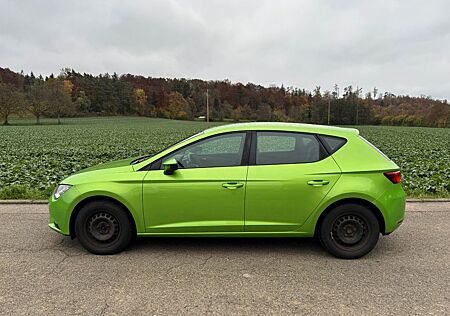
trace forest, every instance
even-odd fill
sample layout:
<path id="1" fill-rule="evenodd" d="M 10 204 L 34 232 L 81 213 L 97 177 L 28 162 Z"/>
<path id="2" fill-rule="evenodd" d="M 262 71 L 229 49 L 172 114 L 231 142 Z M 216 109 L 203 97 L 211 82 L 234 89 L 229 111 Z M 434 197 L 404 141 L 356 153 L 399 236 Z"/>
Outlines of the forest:
<path id="1" fill-rule="evenodd" d="M 445 127 L 450 127 L 450 106 L 447 100 L 437 100 L 427 96 L 394 95 L 388 92 L 381 93 L 376 87 L 371 91 L 364 92 L 359 88 L 350 85 L 342 88 L 335 85 L 333 91 L 324 91 L 317 85 L 312 91 L 303 88 L 279 86 L 271 86 L 267 87 L 251 83 L 233 83 L 228 80 L 208 81 L 197 79 L 144 77 L 130 74 L 119 75 L 115 73 L 95 75 L 77 72 L 69 68 L 62 69 L 60 74 L 47 76 L 19 73 L 0 67 L 0 117 L 4 125 L 8 125 L 11 116 L 34 116 L 38 125 L 42 117 L 55 117 L 61 124 L 61 118 L 67 117 L 132 115 L 187 120 L 203 118 L 206 114 L 206 94 L 208 90 L 209 116 L 211 121 L 277 121 L 340 125 L 387 125 Z"/>

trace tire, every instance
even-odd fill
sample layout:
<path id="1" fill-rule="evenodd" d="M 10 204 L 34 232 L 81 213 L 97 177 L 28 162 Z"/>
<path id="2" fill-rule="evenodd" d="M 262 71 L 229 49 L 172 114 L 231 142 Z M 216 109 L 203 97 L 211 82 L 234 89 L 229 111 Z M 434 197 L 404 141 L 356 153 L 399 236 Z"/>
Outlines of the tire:
<path id="1" fill-rule="evenodd" d="M 101 255 L 109 255 L 119 253 L 128 246 L 132 239 L 134 230 L 127 214 L 123 208 L 118 205 L 108 201 L 102 201 L 101 200 L 91 202 L 82 207 L 75 220 L 75 233 L 80 243 L 85 249 L 94 254 Z"/>
<path id="2" fill-rule="evenodd" d="M 380 232 L 380 227 L 377 218 L 370 209 L 360 204 L 349 203 L 338 206 L 325 215 L 321 223 L 319 230 L 319 238 L 322 245 L 328 252 L 336 257 L 344 259 L 357 259 L 369 253 L 376 246 Z"/>

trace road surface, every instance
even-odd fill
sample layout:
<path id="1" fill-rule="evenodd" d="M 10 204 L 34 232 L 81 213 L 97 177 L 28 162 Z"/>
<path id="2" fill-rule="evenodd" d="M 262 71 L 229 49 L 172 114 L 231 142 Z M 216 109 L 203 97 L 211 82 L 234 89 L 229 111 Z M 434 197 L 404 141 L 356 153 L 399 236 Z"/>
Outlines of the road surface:
<path id="1" fill-rule="evenodd" d="M 202 238 L 197 239 L 153 238 L 140 239 L 128 250 L 116 256 L 96 256 L 88 253 L 80 247 L 77 241 L 60 235 L 47 228 L 47 205 L 0 204 L 0 314 L 61 315 L 86 314 L 196 314 L 319 314 L 450 314 L 450 203 L 408 203 L 407 217 L 403 225 L 390 236 L 382 237 L 374 250 L 363 259 L 350 261 L 335 259 L 322 250 L 316 241 L 308 239 L 240 239 L 226 238 L 222 239 Z"/>

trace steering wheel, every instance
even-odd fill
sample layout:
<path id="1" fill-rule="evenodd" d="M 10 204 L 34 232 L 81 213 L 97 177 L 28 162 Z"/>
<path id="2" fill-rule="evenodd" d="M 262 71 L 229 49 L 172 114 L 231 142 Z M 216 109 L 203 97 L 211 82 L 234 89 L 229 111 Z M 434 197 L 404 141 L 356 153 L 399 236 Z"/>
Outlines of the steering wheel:
<path id="1" fill-rule="evenodd" d="M 188 167 L 199 167 L 199 165 L 193 160 L 195 160 L 194 155 L 190 150 L 186 150 L 181 158 L 179 163 L 181 167 L 187 166 Z"/>

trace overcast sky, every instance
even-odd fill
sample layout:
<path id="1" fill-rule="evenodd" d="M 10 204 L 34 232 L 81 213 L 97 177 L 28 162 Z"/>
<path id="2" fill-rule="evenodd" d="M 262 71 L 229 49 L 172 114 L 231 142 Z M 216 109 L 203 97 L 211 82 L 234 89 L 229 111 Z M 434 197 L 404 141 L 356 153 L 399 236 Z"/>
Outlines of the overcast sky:
<path id="1" fill-rule="evenodd" d="M 34 1 L 0 0 L 0 67 L 46 75 L 59 72 L 62 67 L 71 67 L 78 71 L 96 74 L 110 72 L 140 74 L 145 76 L 198 78 L 216 80 L 229 79 L 233 82 L 251 82 L 264 85 L 274 84 L 312 89 L 317 85 L 329 90 L 336 83 L 342 88 L 347 85 L 360 86 L 366 92 L 376 86 L 381 91 L 390 91 L 395 94 L 428 95 L 437 98 L 450 98 L 450 1 L 341 0 L 267 1 L 260 0 L 244 1 L 186 1 L 92 1 L 46 0 Z"/>

